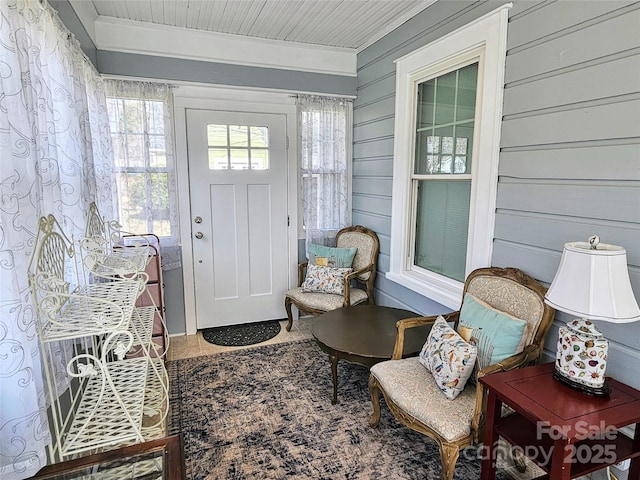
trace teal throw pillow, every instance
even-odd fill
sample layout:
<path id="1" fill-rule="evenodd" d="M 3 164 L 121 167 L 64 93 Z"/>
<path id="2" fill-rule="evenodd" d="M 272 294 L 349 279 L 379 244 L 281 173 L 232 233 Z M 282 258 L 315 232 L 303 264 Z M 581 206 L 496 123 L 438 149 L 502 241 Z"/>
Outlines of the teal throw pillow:
<path id="1" fill-rule="evenodd" d="M 467 293 L 464 297 L 464 301 L 460 312 L 459 333 L 463 328 L 471 329 L 471 337 L 475 340 L 477 347 L 478 369 L 498 363 L 511 356 L 519 353 L 524 349 L 527 336 L 527 322 L 495 309 L 484 302 Z"/>
<path id="2" fill-rule="evenodd" d="M 313 265 L 327 266 L 337 268 L 351 268 L 355 256 L 357 251 L 357 247 L 347 248 L 339 248 L 313 244 L 309 244 L 308 248 L 309 258 L 309 262 Z"/>

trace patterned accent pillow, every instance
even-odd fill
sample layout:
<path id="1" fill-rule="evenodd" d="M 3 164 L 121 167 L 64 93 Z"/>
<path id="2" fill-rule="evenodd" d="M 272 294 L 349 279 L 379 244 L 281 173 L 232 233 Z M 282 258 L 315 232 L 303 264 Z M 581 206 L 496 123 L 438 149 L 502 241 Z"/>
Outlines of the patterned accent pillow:
<path id="1" fill-rule="evenodd" d="M 302 292 L 315 292 L 336 294 L 340 295 L 344 295 L 344 276 L 354 270 L 351 268 L 335 268 L 331 267 L 314 265 L 310 263 L 307 267 L 306 277 L 302 285 Z"/>
<path id="2" fill-rule="evenodd" d="M 442 316 L 439 316 L 434 323 L 427 340 L 419 356 L 419 362 L 429 370 L 437 384 L 448 399 L 453 400 L 462 392 L 473 371 L 477 354 L 477 348 L 473 345 L 465 342 L 455 330 L 449 326 Z"/>

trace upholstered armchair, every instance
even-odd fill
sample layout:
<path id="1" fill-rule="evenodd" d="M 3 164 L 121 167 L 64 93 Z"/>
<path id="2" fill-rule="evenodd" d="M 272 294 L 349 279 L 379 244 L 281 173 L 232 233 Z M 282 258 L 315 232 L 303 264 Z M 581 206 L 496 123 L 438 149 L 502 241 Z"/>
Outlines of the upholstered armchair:
<path id="1" fill-rule="evenodd" d="M 307 271 L 310 267 L 308 261 L 298 264 L 298 286 L 288 291 L 285 295 L 285 307 L 288 319 L 286 330 L 290 331 L 293 322 L 292 305 L 296 307 L 301 314 L 318 315 L 339 308 L 358 305 L 364 303 L 373 304 L 373 289 L 376 272 L 377 258 L 379 250 L 379 240 L 375 232 L 365 227 L 359 225 L 343 228 L 336 234 L 335 243 L 336 247 L 342 249 L 356 249 L 351 266 L 352 270 L 340 278 L 342 294 L 313 291 L 307 291 L 304 286 Z"/>
<path id="2" fill-rule="evenodd" d="M 378 364 L 371 368 L 369 388 L 374 409 L 369 421 L 371 427 L 378 426 L 381 415 L 379 397 L 381 392 L 394 418 L 409 428 L 432 438 L 438 443 L 441 459 L 443 480 L 452 480 L 460 450 L 479 441 L 483 427 L 486 395 L 482 385 L 473 379 L 501 371 L 506 371 L 529 365 L 537 361 L 542 351 L 545 337 L 553 320 L 555 310 L 543 302 L 546 288 L 529 276 L 514 268 L 482 268 L 471 273 L 465 281 L 463 303 L 460 310 L 443 316 L 445 323 L 436 316 L 398 320 L 397 325 L 397 337 L 392 359 Z M 420 356 L 402 359 L 405 330 L 415 327 L 434 324 L 450 330 L 449 337 L 460 336 L 456 341 L 466 347 L 465 354 L 459 357 L 466 360 L 473 359 L 468 367 L 474 369 L 465 385 L 453 400 L 448 398 L 452 387 L 460 387 L 457 381 L 441 382 L 438 376 L 449 367 L 446 360 L 430 371 L 425 366 L 425 350 L 436 354 L 444 352 L 451 358 L 452 351 L 440 346 L 432 351 L 428 345 L 434 335 L 435 325 Z M 509 321 L 512 317 L 515 326 L 524 326 L 518 352 L 494 364 L 488 364 L 494 351 L 482 352 L 485 342 L 472 337 L 464 341 L 465 334 L 482 335 L 482 328 L 476 327 L 465 332 L 464 317 L 486 318 L 495 321 Z M 477 355 L 477 364 L 474 356 L 467 355 L 470 351 Z M 500 327 L 498 336 L 506 335 Z M 478 307 L 485 313 L 479 316 Z M 491 326 L 485 327 L 485 331 L 491 330 Z M 524 320 L 526 324 L 517 323 Z"/>

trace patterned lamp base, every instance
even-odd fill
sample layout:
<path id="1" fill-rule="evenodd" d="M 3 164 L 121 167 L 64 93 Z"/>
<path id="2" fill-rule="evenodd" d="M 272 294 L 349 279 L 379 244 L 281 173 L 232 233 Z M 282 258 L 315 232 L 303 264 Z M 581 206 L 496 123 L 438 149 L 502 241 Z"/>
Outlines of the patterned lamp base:
<path id="1" fill-rule="evenodd" d="M 576 389 L 593 396 L 605 396 L 609 394 L 609 388 L 605 380 L 605 375 L 608 347 L 608 342 L 598 330 L 592 322 L 586 319 L 575 319 L 559 329 L 559 334 L 554 372 L 554 378 Z"/>

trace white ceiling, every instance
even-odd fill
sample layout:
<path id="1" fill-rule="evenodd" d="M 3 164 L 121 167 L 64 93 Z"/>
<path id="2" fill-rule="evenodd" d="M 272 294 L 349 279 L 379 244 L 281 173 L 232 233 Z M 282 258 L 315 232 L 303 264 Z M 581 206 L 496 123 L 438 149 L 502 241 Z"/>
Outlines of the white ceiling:
<path id="1" fill-rule="evenodd" d="M 431 4 L 436 0 L 83 0 L 92 4 L 96 13 L 104 19 L 113 18 L 256 38 L 360 50 L 400 25 Z"/>

